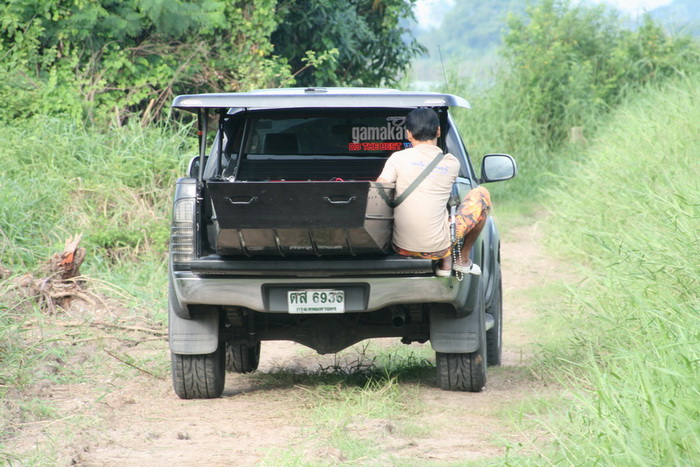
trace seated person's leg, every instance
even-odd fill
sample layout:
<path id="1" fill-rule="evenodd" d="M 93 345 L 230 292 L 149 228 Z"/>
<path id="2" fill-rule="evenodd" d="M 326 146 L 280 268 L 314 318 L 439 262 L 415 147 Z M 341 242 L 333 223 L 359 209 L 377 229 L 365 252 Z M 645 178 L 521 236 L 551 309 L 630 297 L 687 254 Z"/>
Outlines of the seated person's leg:
<path id="1" fill-rule="evenodd" d="M 442 260 L 438 266 L 441 269 L 446 269 L 458 267 L 464 272 L 468 272 L 476 275 L 480 274 L 480 269 L 476 266 L 471 266 L 471 260 L 469 260 L 469 253 L 476 240 L 486 224 L 486 220 L 491 208 L 490 193 L 483 187 L 477 187 L 469 192 L 463 201 L 457 209 L 456 218 L 456 233 L 457 241 L 462 241 L 461 257 L 457 260 L 457 264 L 453 265 L 452 257 L 447 257 Z"/>

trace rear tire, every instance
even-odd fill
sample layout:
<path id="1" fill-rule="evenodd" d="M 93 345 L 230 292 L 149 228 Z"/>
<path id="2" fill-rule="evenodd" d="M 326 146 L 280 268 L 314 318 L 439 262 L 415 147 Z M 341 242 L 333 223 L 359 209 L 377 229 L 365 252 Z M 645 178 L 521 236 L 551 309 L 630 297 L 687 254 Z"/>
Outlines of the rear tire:
<path id="1" fill-rule="evenodd" d="M 480 392 L 484 387 L 486 383 L 486 367 L 485 354 L 483 347 L 477 351 L 470 353 L 444 353 L 436 352 L 437 382 L 439 387 L 444 390 L 457 391 Z"/>
<path id="2" fill-rule="evenodd" d="M 220 344 L 216 351 L 212 354 L 186 355 L 171 353 L 172 376 L 175 393 L 182 399 L 206 399 L 219 397 L 223 392 L 225 380 L 225 355 Z"/>
<path id="3" fill-rule="evenodd" d="M 261 346 L 260 342 L 253 346 L 248 346 L 245 342 L 230 341 L 226 341 L 226 371 L 244 374 L 254 372 L 258 368 L 260 356 Z"/>
<path id="4" fill-rule="evenodd" d="M 494 320 L 494 326 L 486 332 L 487 358 L 488 366 L 497 366 L 501 365 L 502 355 L 502 333 L 503 319 L 502 304 L 502 282 L 499 276 L 497 287 L 494 291 L 494 295 L 490 305 L 486 311 L 486 313 L 491 315 Z"/>
<path id="5" fill-rule="evenodd" d="M 436 352 L 437 385 L 444 390 L 457 391 L 480 392 L 486 384 L 486 377 L 487 361 L 484 301 L 481 285 L 478 289 L 479 299 L 477 306 L 473 313 L 480 313 L 479 347 L 476 351 L 469 353 L 446 353 Z"/>

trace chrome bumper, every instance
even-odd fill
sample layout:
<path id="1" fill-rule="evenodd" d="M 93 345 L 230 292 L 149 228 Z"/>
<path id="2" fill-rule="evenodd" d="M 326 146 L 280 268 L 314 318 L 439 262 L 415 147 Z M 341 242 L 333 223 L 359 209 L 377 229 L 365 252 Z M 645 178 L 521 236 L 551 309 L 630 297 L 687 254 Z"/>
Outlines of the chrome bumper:
<path id="1" fill-rule="evenodd" d="M 299 278 L 283 277 L 275 278 L 216 276 L 201 276 L 188 271 L 171 271 L 171 279 L 176 298 L 180 305 L 184 307 L 197 304 L 227 306 L 239 306 L 260 312 L 286 312 L 287 310 L 271 307 L 265 291 L 271 288 L 286 288 L 307 289 L 349 287 L 362 287 L 367 290 L 364 304 L 356 309 L 345 309 L 349 312 L 368 312 L 392 305 L 430 303 L 450 303 L 461 309 L 458 303 L 464 304 L 470 283 L 475 282 L 468 276 L 462 283 L 453 278 L 440 278 L 433 276 L 407 277 L 355 277 Z"/>

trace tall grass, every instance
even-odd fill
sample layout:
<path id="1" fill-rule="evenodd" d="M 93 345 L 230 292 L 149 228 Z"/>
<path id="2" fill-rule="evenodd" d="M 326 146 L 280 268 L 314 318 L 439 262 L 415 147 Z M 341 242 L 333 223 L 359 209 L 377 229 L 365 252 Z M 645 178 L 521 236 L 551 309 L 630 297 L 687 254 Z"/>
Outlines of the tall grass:
<path id="1" fill-rule="evenodd" d="M 162 275 L 168 235 L 171 195 L 175 180 L 183 171 L 186 160 L 195 150 L 195 138 L 189 137 L 187 127 L 154 127 L 143 129 L 137 125 L 103 130 L 85 127 L 64 119 L 36 118 L 2 125 L 0 133 L 3 143 L 0 148 L 0 264 L 18 273 L 33 270 L 52 254 L 62 250 L 63 242 L 70 236 L 81 233 L 88 253 L 83 272 L 106 278 L 112 273 L 118 275 L 121 287 L 132 289 L 141 286 L 149 287 L 150 280 L 138 272 L 143 270 Z"/>
<path id="2" fill-rule="evenodd" d="M 530 125 L 527 115 L 527 96 L 523 94 L 523 90 L 500 83 L 486 90 L 477 88 L 466 81 L 450 86 L 450 92 L 468 97 L 473 108 L 469 110 L 456 109 L 452 112 L 478 172 L 483 155 L 490 153 L 507 153 L 514 156 L 518 165 L 518 176 L 513 180 L 503 183 L 489 184 L 488 188 L 498 199 L 511 201 L 528 200 L 540 200 L 542 188 L 563 161 L 569 162 L 570 157 L 560 154 L 563 149 L 553 150 Z"/>
<path id="3" fill-rule="evenodd" d="M 551 240 L 555 249 L 581 265 L 587 281 L 570 292 L 579 309 L 571 318 L 577 337 L 547 354 L 551 374 L 563 380 L 573 395 L 572 405 L 563 409 L 563 423 L 551 429 L 560 442 L 550 461 L 577 464 L 654 465 L 692 465 L 700 458 L 700 249 L 700 82 L 698 76 L 676 81 L 660 89 L 651 89 L 617 111 L 587 152 L 587 161 L 563 179 L 551 193 Z"/>

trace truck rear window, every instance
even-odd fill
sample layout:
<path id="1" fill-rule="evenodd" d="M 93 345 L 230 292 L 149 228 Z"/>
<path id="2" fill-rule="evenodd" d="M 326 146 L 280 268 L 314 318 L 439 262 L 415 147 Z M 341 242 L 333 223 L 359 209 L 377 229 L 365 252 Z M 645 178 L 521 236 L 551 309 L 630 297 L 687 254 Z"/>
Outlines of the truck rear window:
<path id="1" fill-rule="evenodd" d="M 394 152 L 412 146 L 406 138 L 405 119 L 408 109 L 358 109 L 340 110 L 329 111 L 311 110 L 250 111 L 229 116 L 224 125 L 225 139 L 222 172 L 223 177 L 233 181 L 308 180 L 372 180 L 377 178 L 387 158 Z"/>
<path id="2" fill-rule="evenodd" d="M 329 116 L 324 115 L 299 118 L 288 118 L 277 116 L 261 117 L 249 119 L 249 130 L 244 153 L 250 156 L 273 155 L 333 156 L 349 156 L 378 155 L 385 156 L 389 153 L 410 147 L 405 135 L 405 115 L 395 115 Z"/>

